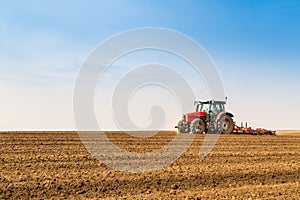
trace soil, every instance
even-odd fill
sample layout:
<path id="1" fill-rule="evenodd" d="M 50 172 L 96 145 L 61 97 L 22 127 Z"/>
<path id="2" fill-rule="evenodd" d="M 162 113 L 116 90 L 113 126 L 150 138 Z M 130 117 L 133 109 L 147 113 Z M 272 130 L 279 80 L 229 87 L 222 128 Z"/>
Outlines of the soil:
<path id="1" fill-rule="evenodd" d="M 300 136 L 300 130 L 277 130 L 276 133 L 276 135 L 287 135 L 292 136 L 293 135 L 298 136 L 296 135 Z"/>
<path id="2" fill-rule="evenodd" d="M 102 198 L 113 199 L 235 199 L 300 199 L 300 135 L 291 136 L 249 135 L 221 135 L 213 150 L 202 161 L 198 156 L 201 144 L 205 136 L 197 135 L 188 151 L 172 164 L 162 169 L 145 173 L 130 173 L 117 171 L 106 166 L 94 158 L 85 148 L 76 132 L 1 132 L 0 137 L 0 199 L 65 199 L 98 199 Z M 170 142 L 176 133 L 164 131 L 151 138 L 140 139 L 132 137 L 120 132 L 106 132 L 108 136 L 113 143 L 128 151 L 145 152 L 160 148 Z"/>

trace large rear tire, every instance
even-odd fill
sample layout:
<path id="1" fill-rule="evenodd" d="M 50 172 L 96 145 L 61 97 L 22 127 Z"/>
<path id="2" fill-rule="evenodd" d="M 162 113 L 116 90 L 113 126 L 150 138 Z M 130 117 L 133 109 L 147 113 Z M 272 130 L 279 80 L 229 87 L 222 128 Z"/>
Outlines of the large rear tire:
<path id="1" fill-rule="evenodd" d="M 231 134 L 233 132 L 234 128 L 234 124 L 233 120 L 230 116 L 226 115 L 221 118 L 219 123 L 221 131 L 224 134 Z"/>
<path id="2" fill-rule="evenodd" d="M 205 132 L 205 127 L 206 129 L 205 122 L 203 119 L 198 118 L 196 119 L 195 119 L 191 122 L 190 127 L 192 133 L 195 134 L 204 134 Z"/>

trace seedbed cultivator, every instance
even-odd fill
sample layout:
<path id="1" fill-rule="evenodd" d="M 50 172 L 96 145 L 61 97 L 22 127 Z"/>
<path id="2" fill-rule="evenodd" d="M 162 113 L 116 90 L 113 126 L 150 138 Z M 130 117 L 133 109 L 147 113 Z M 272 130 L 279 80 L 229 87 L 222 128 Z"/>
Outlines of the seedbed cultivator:
<path id="1" fill-rule="evenodd" d="M 243 123 L 241 123 L 241 126 L 239 126 L 235 125 L 235 127 L 233 133 L 238 134 L 244 134 L 261 135 L 275 135 L 276 133 L 276 131 L 266 130 L 268 129 L 258 128 L 254 129 L 250 127 L 247 127 L 247 122 L 245 127 L 243 127 Z"/>

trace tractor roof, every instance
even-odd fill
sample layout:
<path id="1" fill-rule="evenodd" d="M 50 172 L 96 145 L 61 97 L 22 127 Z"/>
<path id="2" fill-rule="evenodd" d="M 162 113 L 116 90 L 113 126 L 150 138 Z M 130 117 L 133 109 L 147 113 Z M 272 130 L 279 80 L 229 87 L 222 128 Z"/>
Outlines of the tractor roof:
<path id="1" fill-rule="evenodd" d="M 209 100 L 207 101 L 195 101 L 194 105 L 195 104 L 209 104 L 213 103 L 222 104 L 226 104 L 226 101 L 219 101 L 213 100 Z"/>

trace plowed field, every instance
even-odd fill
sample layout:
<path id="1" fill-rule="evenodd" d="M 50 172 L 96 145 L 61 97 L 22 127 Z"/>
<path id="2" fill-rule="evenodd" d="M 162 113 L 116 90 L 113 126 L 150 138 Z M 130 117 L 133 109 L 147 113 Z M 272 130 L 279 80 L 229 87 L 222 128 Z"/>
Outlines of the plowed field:
<path id="1" fill-rule="evenodd" d="M 197 135 L 189 150 L 171 165 L 156 171 L 136 174 L 116 171 L 107 167 L 98 161 L 86 150 L 76 132 L 1 132 L 0 137 L 0 199 L 19 199 L 40 198 L 47 199 L 52 198 L 59 199 L 63 198 L 90 199 L 108 198 L 147 199 L 300 199 L 300 135 L 288 136 L 221 135 L 213 150 L 204 160 L 200 160 L 198 156 L 201 144 L 205 136 Z M 112 142 L 124 149 L 131 151 L 142 152 L 160 148 L 171 140 L 174 136 L 175 132 L 161 132 L 152 138 L 144 139 L 133 138 L 119 132 L 109 132 L 107 134 Z"/>

